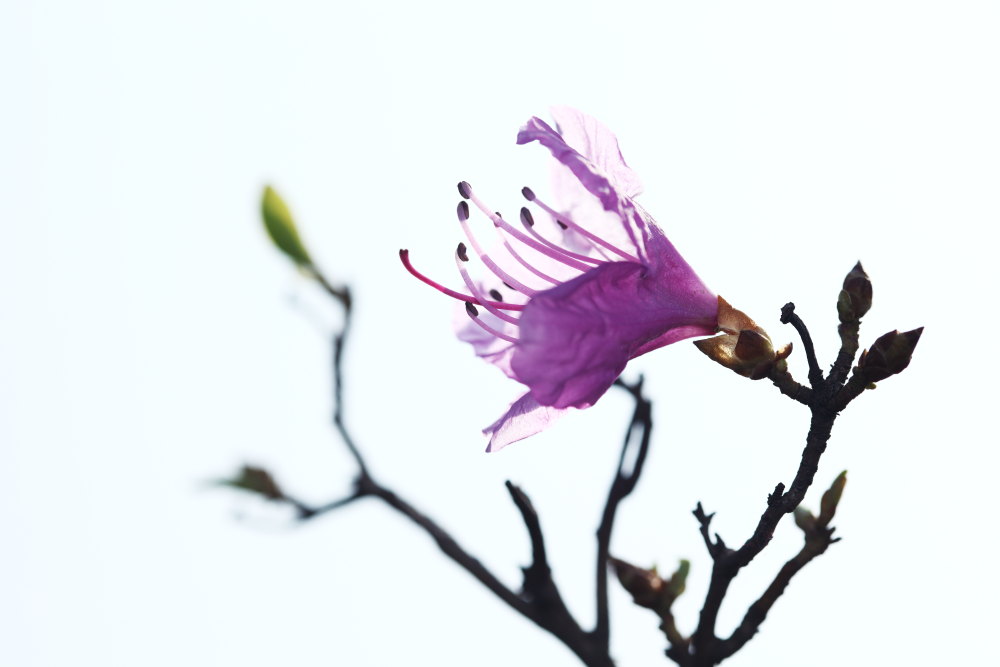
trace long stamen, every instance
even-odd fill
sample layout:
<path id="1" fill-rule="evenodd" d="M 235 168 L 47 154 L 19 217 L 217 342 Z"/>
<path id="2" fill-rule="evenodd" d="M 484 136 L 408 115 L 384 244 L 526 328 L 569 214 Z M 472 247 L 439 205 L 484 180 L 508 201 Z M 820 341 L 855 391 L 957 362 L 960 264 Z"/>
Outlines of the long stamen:
<path id="1" fill-rule="evenodd" d="M 535 196 L 533 192 L 526 188 L 522 192 L 528 201 L 532 201 L 556 220 L 562 222 L 580 233 L 590 240 L 598 244 L 629 261 L 640 262 L 639 258 L 626 252 L 600 237 L 585 229 L 565 216 L 560 214 Z"/>
<path id="2" fill-rule="evenodd" d="M 464 233 L 475 251 L 483 262 L 501 281 L 527 296 L 533 296 L 537 291 L 519 281 L 496 264 L 479 244 L 469 227 L 467 223 L 469 216 L 469 208 L 467 202 L 461 201 L 458 206 L 457 212 L 459 221 Z"/>
<path id="3" fill-rule="evenodd" d="M 464 263 L 469 261 L 465 246 L 461 242 L 456 249 L 456 263 L 459 271 L 465 283 L 468 288 L 476 298 L 478 303 L 483 306 L 486 310 L 504 321 L 517 325 L 519 320 L 509 315 L 508 315 L 490 304 L 489 300 L 485 298 L 480 289 L 478 288 L 466 269 Z"/>
<path id="4" fill-rule="evenodd" d="M 513 258 L 530 272 L 540 278 L 554 285 L 561 284 L 562 281 L 556 279 L 548 275 L 535 267 L 527 260 L 522 257 L 509 243 L 504 236 L 500 228 L 496 228 L 504 246 L 509 253 Z"/>
<path id="5" fill-rule="evenodd" d="M 603 264 L 604 260 L 569 251 L 542 236 L 534 227 L 534 219 L 530 212 L 526 207 L 522 207 L 520 214 L 520 219 L 525 229 L 535 238 L 540 242 L 552 249 L 563 253 L 568 256 L 583 262 L 594 264 L 596 266 Z"/>
<path id="6" fill-rule="evenodd" d="M 497 226 L 502 228 L 514 238 L 543 254 L 553 259 L 583 272 L 589 271 L 593 267 L 567 256 L 565 251 L 552 249 L 525 234 L 508 223 L 492 211 L 473 193 L 470 185 L 463 181 L 460 185 L 460 192 L 469 199 Z"/>
<path id="7" fill-rule="evenodd" d="M 520 341 L 516 338 L 512 337 L 500 332 L 486 324 L 479 318 L 477 309 L 470 303 L 466 301 L 466 310 L 470 317 L 476 324 L 489 333 L 501 339 L 515 344 Z"/>
<path id="8" fill-rule="evenodd" d="M 415 269 L 409 259 L 408 249 L 400 249 L 399 254 L 402 263 L 409 273 L 424 283 L 429 285 L 444 294 L 458 300 L 473 304 L 484 305 L 480 300 L 473 296 L 467 295 L 450 289 L 434 281 Z M 525 305 L 512 304 L 500 301 L 488 302 L 492 306 L 498 309 L 513 311 L 522 311 Z"/>

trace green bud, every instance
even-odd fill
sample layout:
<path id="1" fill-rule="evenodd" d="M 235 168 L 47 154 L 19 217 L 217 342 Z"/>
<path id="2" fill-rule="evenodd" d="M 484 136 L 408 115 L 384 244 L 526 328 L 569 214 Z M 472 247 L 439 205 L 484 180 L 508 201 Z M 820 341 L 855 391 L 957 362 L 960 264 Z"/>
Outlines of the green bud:
<path id="1" fill-rule="evenodd" d="M 807 509 L 801 506 L 795 508 L 793 516 L 796 524 L 803 532 L 808 534 L 814 532 L 816 527 L 816 517 Z"/>
<path id="2" fill-rule="evenodd" d="M 872 283 L 859 261 L 844 279 L 843 289 L 839 294 L 837 307 L 840 320 L 844 323 L 858 322 L 869 310 L 872 302 Z"/>
<path id="3" fill-rule="evenodd" d="M 311 268 L 313 263 L 310 256 L 301 240 L 293 218 L 288 207 L 284 201 L 271 186 L 266 186 L 263 192 L 261 209 L 265 229 L 276 247 L 301 268 Z"/>
<path id="4" fill-rule="evenodd" d="M 216 481 L 218 485 L 227 486 L 258 494 L 270 500 L 282 500 L 285 496 L 269 472 L 261 468 L 248 465 L 244 465 L 238 475 L 231 479 L 224 479 Z"/>
<path id="5" fill-rule="evenodd" d="M 678 567 L 667 583 L 666 592 L 671 601 L 681 595 L 685 590 L 687 577 L 690 571 L 690 561 L 684 559 L 680 559 Z"/>
<path id="6" fill-rule="evenodd" d="M 923 327 L 914 330 L 902 333 L 895 331 L 887 333 L 877 339 L 870 349 L 864 351 L 859 360 L 858 367 L 864 371 L 866 379 L 870 382 L 878 382 L 902 371 L 909 365 L 914 349 L 921 336 Z"/>
<path id="7" fill-rule="evenodd" d="M 846 478 L 847 470 L 840 473 L 835 479 L 828 490 L 824 493 L 821 499 L 821 509 L 819 517 L 817 519 L 817 524 L 822 527 L 827 527 L 834 516 L 838 505 L 842 496 L 846 483 Z"/>

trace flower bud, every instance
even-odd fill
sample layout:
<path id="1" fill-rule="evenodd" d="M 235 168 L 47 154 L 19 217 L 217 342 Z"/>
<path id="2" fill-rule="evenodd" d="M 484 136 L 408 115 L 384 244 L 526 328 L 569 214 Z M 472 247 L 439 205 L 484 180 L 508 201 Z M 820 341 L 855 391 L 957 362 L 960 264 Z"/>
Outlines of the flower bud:
<path id="1" fill-rule="evenodd" d="M 832 521 L 841 498 L 846 484 L 846 476 L 847 470 L 841 472 L 833 482 L 828 490 L 822 495 L 821 502 L 821 509 L 820 514 L 817 520 L 818 525 L 825 528 Z"/>
<path id="2" fill-rule="evenodd" d="M 261 204 L 261 211 L 264 224 L 267 233 L 276 247 L 301 268 L 308 269 L 312 266 L 313 262 L 301 239 L 297 228 L 288 206 L 280 196 L 270 185 L 264 188 Z"/>
<path id="3" fill-rule="evenodd" d="M 690 561 L 681 558 L 677 569 L 670 578 L 667 583 L 667 592 L 672 600 L 680 596 L 686 590 L 686 580 L 690 570 Z"/>
<path id="4" fill-rule="evenodd" d="M 858 322 L 869 310 L 872 302 L 872 283 L 859 261 L 845 278 L 842 291 L 839 296 L 837 305 L 839 317 L 842 323 Z"/>
<path id="5" fill-rule="evenodd" d="M 909 364 L 916 345 L 922 333 L 923 327 L 906 332 L 893 331 L 885 334 L 876 340 L 870 349 L 864 351 L 859 360 L 858 366 L 865 374 L 866 379 L 871 382 L 878 382 L 904 370 Z"/>
<path id="6" fill-rule="evenodd" d="M 231 487 L 258 494 L 270 500 L 283 500 L 285 497 L 283 492 L 267 470 L 249 465 L 244 465 L 237 476 L 231 479 L 218 480 L 217 484 Z"/>
<path id="7" fill-rule="evenodd" d="M 777 361 L 784 359 L 791 353 L 791 343 L 775 350 L 767 333 L 745 314 L 731 306 L 721 296 L 717 298 L 719 303 L 718 320 L 718 327 L 723 334 L 712 338 L 702 339 L 693 343 L 711 359 L 745 377 L 756 380 L 767 376 Z"/>
<path id="8" fill-rule="evenodd" d="M 640 606 L 656 610 L 659 602 L 665 591 L 665 582 L 657 573 L 655 568 L 650 570 L 638 567 L 616 558 L 611 558 L 610 562 L 620 583 L 632 596 L 635 603 Z"/>
<path id="9" fill-rule="evenodd" d="M 651 569 L 640 568 L 619 559 L 611 558 L 609 560 L 621 584 L 632 596 L 637 605 L 653 610 L 663 617 L 669 613 L 671 605 L 685 590 L 687 577 L 690 570 L 690 562 L 682 559 L 673 575 L 666 579 L 661 578 L 655 568 Z"/>
<path id="10" fill-rule="evenodd" d="M 816 527 L 816 518 L 809 510 L 802 506 L 800 506 L 795 508 L 793 516 L 796 524 L 801 530 L 807 534 L 814 532 Z"/>

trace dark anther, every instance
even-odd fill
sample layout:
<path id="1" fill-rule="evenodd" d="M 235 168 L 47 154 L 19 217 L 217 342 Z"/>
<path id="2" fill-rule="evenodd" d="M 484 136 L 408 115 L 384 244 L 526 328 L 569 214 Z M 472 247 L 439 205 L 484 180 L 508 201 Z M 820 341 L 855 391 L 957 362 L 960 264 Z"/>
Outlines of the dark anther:
<path id="1" fill-rule="evenodd" d="M 502 219 L 502 216 L 500 212 L 498 211 L 496 211 L 494 212 L 497 217 Z"/>
<path id="2" fill-rule="evenodd" d="M 532 190 L 528 187 L 523 187 L 521 191 L 526 200 L 531 201 L 535 200 L 535 195 Z"/>
<path id="3" fill-rule="evenodd" d="M 467 253 L 467 249 L 464 243 L 459 242 L 457 249 L 457 253 L 460 260 L 464 262 L 468 262 L 469 260 Z"/>
<path id="4" fill-rule="evenodd" d="M 469 199 L 472 191 L 471 186 L 468 182 L 464 181 L 458 182 L 458 190 L 461 196 L 465 199 Z"/>
<path id="5" fill-rule="evenodd" d="M 559 225 L 561 229 L 565 230 L 568 229 L 568 225 L 567 225 L 561 221 L 556 220 L 557 224 Z"/>
<path id="6" fill-rule="evenodd" d="M 496 301 L 503 301 L 502 295 L 499 291 L 495 289 L 490 289 L 489 293 L 492 299 Z"/>
<path id="7" fill-rule="evenodd" d="M 533 217 L 530 211 L 526 207 L 522 207 L 520 213 L 520 218 L 522 223 L 530 227 L 534 225 Z"/>
<path id="8" fill-rule="evenodd" d="M 502 281 L 505 286 L 509 289 L 514 290 L 514 288 L 510 285 L 505 282 Z"/>
<path id="9" fill-rule="evenodd" d="M 461 221 L 465 221 L 469 219 L 470 212 L 467 202 L 463 200 L 459 202 L 457 210 L 458 216 Z"/>
<path id="10" fill-rule="evenodd" d="M 470 302 L 465 302 L 466 312 L 472 317 L 478 317 L 478 309 Z"/>

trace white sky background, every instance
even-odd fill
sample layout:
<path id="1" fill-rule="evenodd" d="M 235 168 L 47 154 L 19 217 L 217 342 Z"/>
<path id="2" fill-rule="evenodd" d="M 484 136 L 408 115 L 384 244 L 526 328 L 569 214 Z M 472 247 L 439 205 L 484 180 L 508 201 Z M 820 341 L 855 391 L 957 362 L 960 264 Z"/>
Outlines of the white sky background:
<path id="1" fill-rule="evenodd" d="M 395 253 L 408 246 L 420 267 L 454 286 L 455 182 L 467 178 L 498 211 L 516 213 L 523 184 L 546 191 L 545 150 L 513 145 L 519 124 L 561 102 L 606 121 L 647 186 L 642 201 L 709 285 L 783 341 L 794 338 L 777 316 L 790 299 L 811 327 L 824 366 L 835 354 L 836 295 L 844 274 L 859 257 L 874 281 L 875 304 L 861 331 L 864 344 L 887 330 L 927 326 L 911 368 L 855 402 L 838 423 L 807 506 L 844 467 L 850 478 L 836 523 L 843 540 L 799 575 L 752 642 L 726 665 L 983 664 L 996 620 L 995 434 L 990 333 L 999 325 L 993 300 L 1000 144 L 1000 9 L 991 2 L 685 3 L 456 3 L 100 2 L 8 2 L 0 12 L 0 195 L 4 204 L 0 270 L 0 663 L 14 665 L 575 665 L 569 650 L 509 610 L 439 554 L 429 539 L 374 499 L 298 528 L 255 500 L 203 486 L 248 460 L 272 469 L 286 488 L 318 503 L 346 492 L 354 469 L 329 425 L 329 355 L 323 328 L 336 312 L 268 245 L 258 222 L 259 188 L 272 181 L 289 200 L 314 257 L 356 292 L 356 324 L 346 366 L 348 419 L 378 478 L 433 515 L 512 586 L 530 555 L 524 529 L 501 483 L 520 482 L 540 511 L 558 581 L 581 621 L 592 622 L 593 533 L 631 405 L 615 392 L 542 435 L 487 457 L 479 433 L 521 391 L 451 337 L 451 302 L 406 275 Z M 751 383 L 708 362 L 687 342 L 640 359 L 656 409 L 655 443 L 640 488 L 621 508 L 612 552 L 637 564 L 693 562 L 688 592 L 676 606 L 683 631 L 693 629 L 710 568 L 690 510 L 702 499 L 730 544 L 748 536 L 774 483 L 791 479 L 804 436 L 808 414 L 765 382 Z M 666 664 L 655 620 L 612 584 L 613 651 L 622 666 Z M 727 632 L 801 540 L 788 520 L 764 555 L 736 580 L 719 623 Z M 797 349 L 791 367 L 804 380 L 804 355 Z"/>

